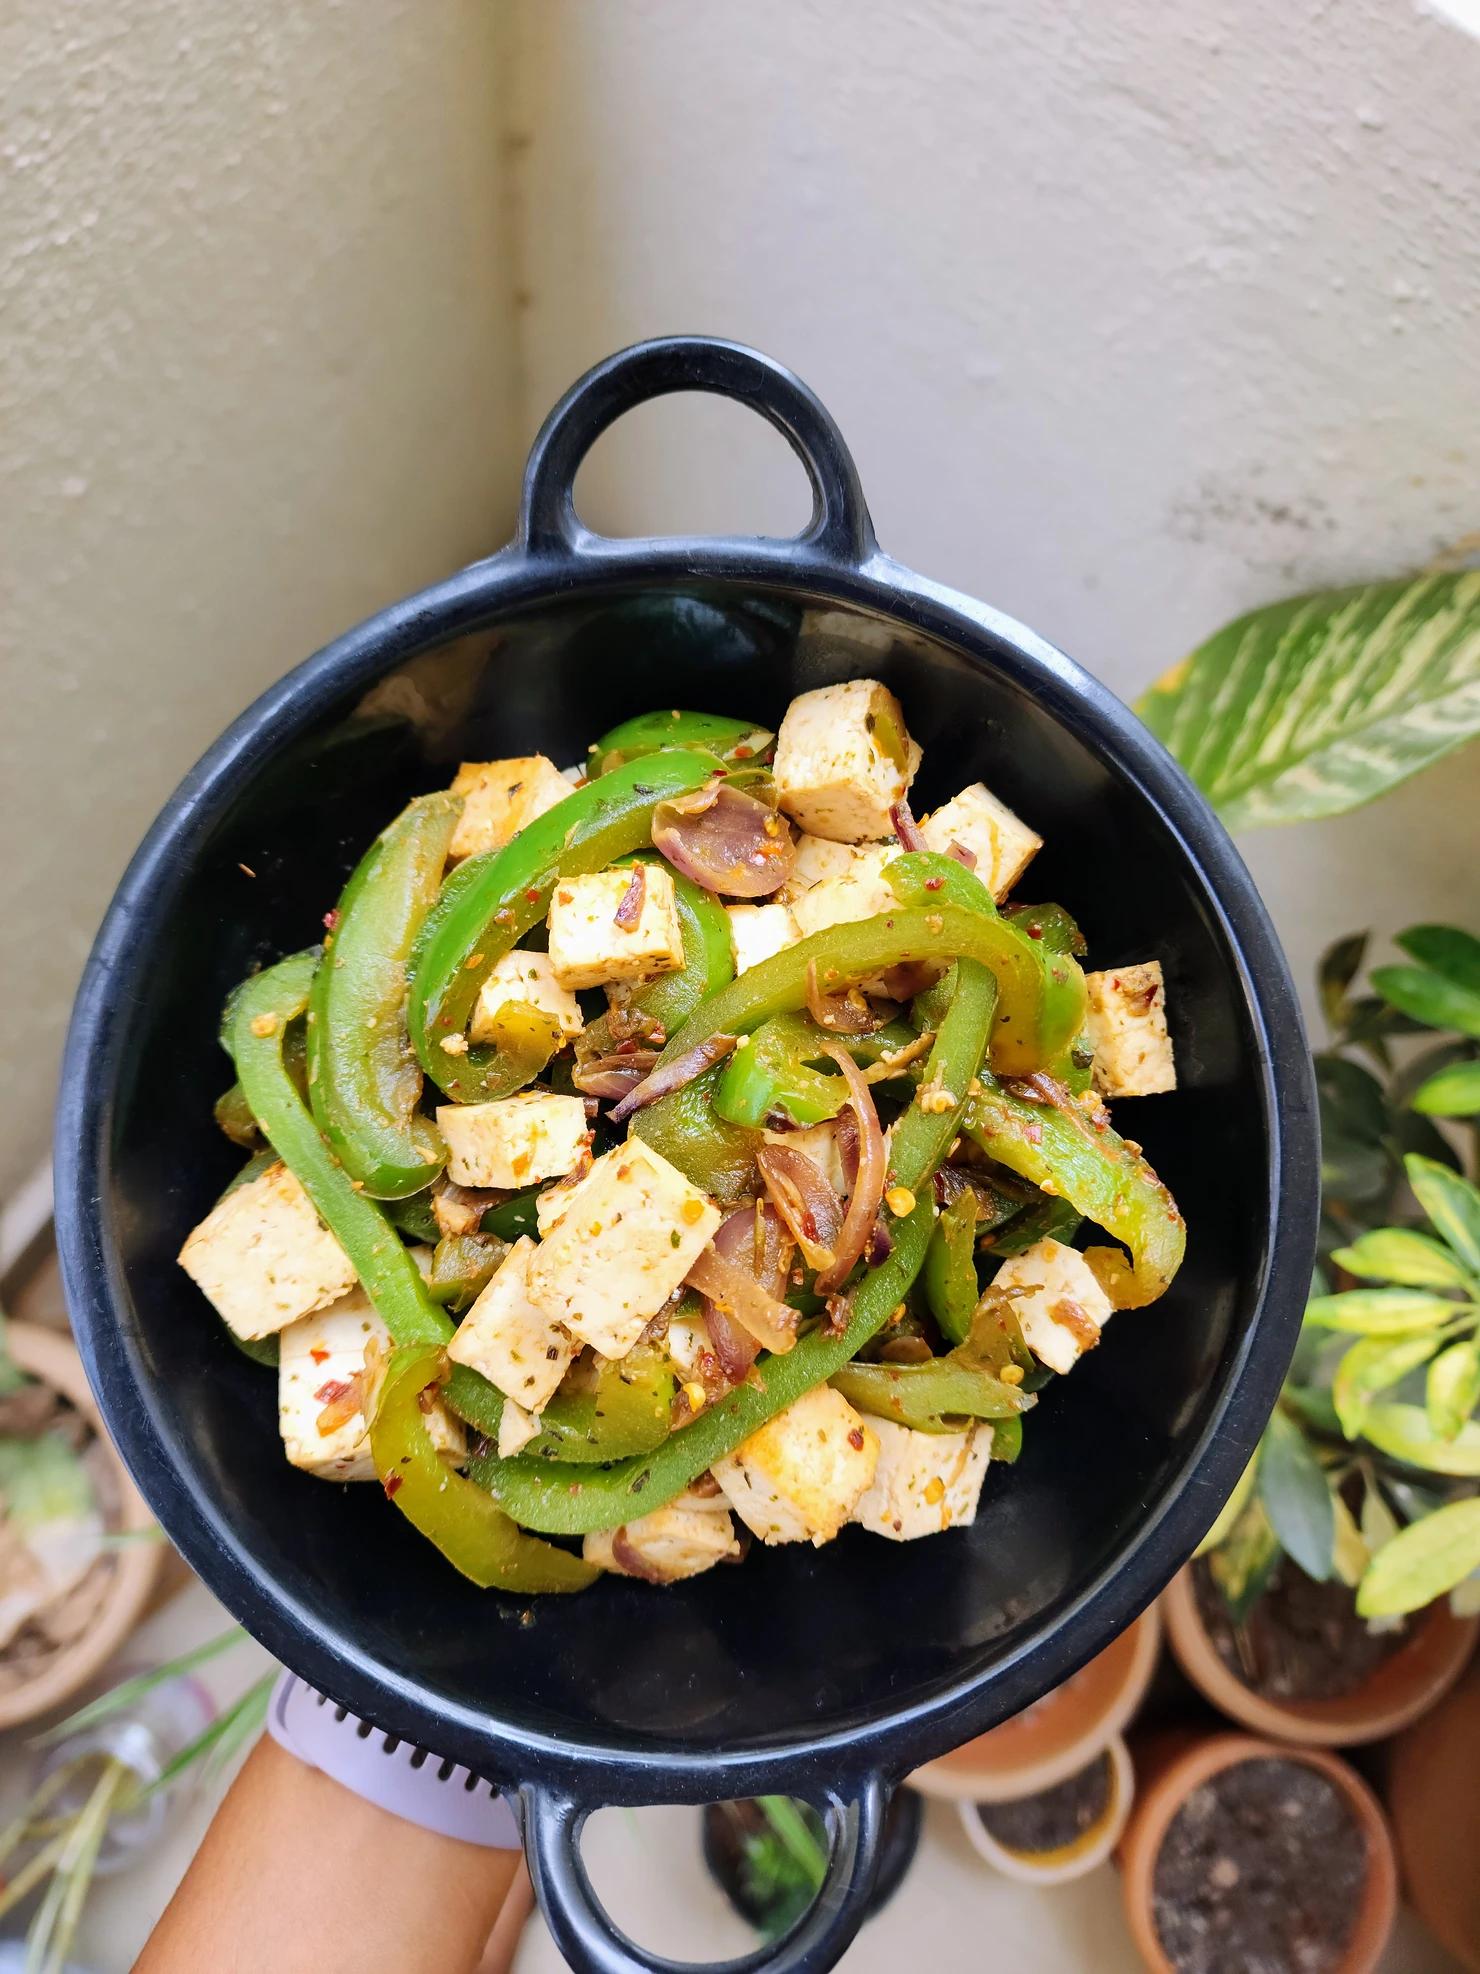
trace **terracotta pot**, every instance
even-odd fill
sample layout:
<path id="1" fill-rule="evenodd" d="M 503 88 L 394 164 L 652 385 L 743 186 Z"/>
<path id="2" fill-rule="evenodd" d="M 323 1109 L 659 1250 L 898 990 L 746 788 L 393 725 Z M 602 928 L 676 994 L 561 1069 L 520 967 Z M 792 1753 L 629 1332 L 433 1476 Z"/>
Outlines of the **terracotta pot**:
<path id="1" fill-rule="evenodd" d="M 40 1665 L 34 1677 L 0 1697 L 0 1730 L 11 1728 L 56 1709 L 86 1686 L 129 1635 L 145 1613 L 167 1552 L 163 1544 L 141 1541 L 122 1546 L 113 1554 L 110 1578 L 96 1620 L 82 1637 L 58 1649 Z M 13 1320 L 5 1332 L 12 1357 L 25 1372 L 61 1393 L 92 1425 L 104 1454 L 114 1469 L 118 1501 L 117 1530 L 123 1533 L 150 1530 L 153 1521 L 101 1423 L 78 1353 L 69 1337 L 55 1330 Z"/>
<path id="2" fill-rule="evenodd" d="M 1212 1705 L 1249 1730 L 1305 1747 L 1353 1746 L 1385 1738 L 1427 1713 L 1460 1676 L 1472 1653 L 1480 1620 L 1454 1618 L 1443 1600 L 1417 1616 L 1408 1643 L 1381 1664 L 1357 1690 L 1340 1698 L 1302 1701 L 1273 1700 L 1252 1692 L 1223 1664 L 1202 1621 L 1189 1565 L 1172 1581 L 1161 1601 L 1169 1642 L 1182 1671 Z"/>
<path id="3" fill-rule="evenodd" d="M 1128 1723 L 1142 1700 L 1156 1664 L 1162 1631 L 1155 1606 L 1144 1613 L 1080 1671 L 1028 1709 L 914 1772 L 909 1781 L 925 1795 L 957 1801 L 994 1803 L 1015 1799 L 1060 1783 L 1087 1765 Z"/>
<path id="4" fill-rule="evenodd" d="M 1467 1969 L 1480 1971 L 1480 1874 L 1476 1868 L 1477 1776 L 1480 1771 L 1480 1665 L 1477 1661 L 1457 1688 L 1396 1741 L 1389 1757 L 1387 1796 L 1408 1898 L 1437 1938 Z"/>
<path id="5" fill-rule="evenodd" d="M 982 1822 L 976 1801 L 959 1800 L 957 1807 L 962 1826 L 972 1847 L 994 1868 L 1017 1881 L 1047 1888 L 1072 1881 L 1094 1870 L 1112 1854 L 1122 1834 L 1134 1796 L 1134 1770 L 1124 1741 L 1117 1733 L 1101 1752 L 1110 1763 L 1111 1783 L 1109 1799 L 1097 1822 L 1071 1843 L 1050 1851 L 1023 1851 L 1004 1844 Z"/>
<path id="6" fill-rule="evenodd" d="M 1367 1840 L 1367 1871 L 1351 1939 L 1331 1974 L 1370 1974 L 1380 1958 L 1396 1914 L 1397 1875 L 1392 1841 L 1382 1808 L 1364 1781 L 1344 1762 L 1322 1749 L 1285 1746 L 1238 1733 L 1205 1736 L 1171 1736 L 1136 1747 L 1137 1799 L 1121 1845 L 1122 1891 L 1128 1923 L 1137 1949 L 1151 1974 L 1176 1974 L 1162 1947 L 1154 1924 L 1152 1892 L 1157 1862 L 1171 1822 L 1190 1794 L 1219 1772 L 1247 1760 L 1284 1759 L 1314 1768 L 1338 1786 L 1357 1819 Z"/>

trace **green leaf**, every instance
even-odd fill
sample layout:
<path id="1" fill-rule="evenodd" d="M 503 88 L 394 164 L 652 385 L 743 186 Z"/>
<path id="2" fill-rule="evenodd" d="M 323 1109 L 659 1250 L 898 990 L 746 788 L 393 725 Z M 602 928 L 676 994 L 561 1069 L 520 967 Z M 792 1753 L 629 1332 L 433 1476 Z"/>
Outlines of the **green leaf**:
<path id="1" fill-rule="evenodd" d="M 1470 1280 L 1449 1249 L 1431 1237 L 1410 1229 L 1386 1228 L 1365 1232 L 1350 1246 L 1336 1250 L 1331 1257 L 1335 1264 L 1355 1276 L 1411 1287 L 1466 1288 Z"/>
<path id="2" fill-rule="evenodd" d="M 1480 1347 L 1473 1338 L 1455 1343 L 1436 1356 L 1429 1367 L 1426 1392 L 1426 1410 L 1431 1428 L 1438 1437 L 1453 1441 L 1480 1400 Z"/>
<path id="3" fill-rule="evenodd" d="M 1399 1383 L 1406 1376 L 1429 1361 L 1439 1346 L 1436 1337 L 1423 1335 L 1396 1339 L 1369 1337 L 1353 1345 L 1342 1359 L 1333 1384 L 1333 1401 L 1346 1438 L 1354 1440 L 1360 1435 L 1369 1402 L 1375 1396 Z"/>
<path id="4" fill-rule="evenodd" d="M 1286 1385 L 1282 1398 L 1305 1423 L 1318 1432 L 1336 1436 L 1340 1434 L 1340 1423 L 1328 1393 L 1313 1386 Z"/>
<path id="5" fill-rule="evenodd" d="M 1367 1543 L 1336 1485 L 1332 1483 L 1330 1487 L 1334 1518 L 1333 1571 L 1338 1580 L 1349 1588 L 1355 1588 L 1371 1559 Z"/>
<path id="6" fill-rule="evenodd" d="M 1460 928 L 1441 925 L 1420 925 L 1397 936 L 1395 943 L 1422 965 L 1480 994 L 1480 938 Z"/>
<path id="7" fill-rule="evenodd" d="M 1373 1560 L 1359 1587 L 1356 1603 L 1358 1614 L 1368 1618 L 1399 1615 L 1418 1610 L 1451 1590 L 1480 1566 L 1480 1498 L 1452 1503 L 1395 1536 Z"/>
<path id="8" fill-rule="evenodd" d="M 1361 1289 L 1313 1299 L 1306 1308 L 1305 1321 L 1317 1327 L 1373 1338 L 1399 1337 L 1437 1328 L 1458 1315 L 1462 1306 L 1437 1295 L 1395 1288 L 1391 1289 Z"/>
<path id="9" fill-rule="evenodd" d="M 1375 1481 L 1368 1475 L 1365 1481 L 1360 1521 L 1360 1533 L 1372 1556 L 1398 1533 L 1399 1525 Z"/>
<path id="10" fill-rule="evenodd" d="M 1434 1227 L 1469 1270 L 1480 1273 L 1480 1192 L 1462 1177 L 1439 1162 L 1410 1153 L 1404 1163 L 1410 1186 Z"/>
<path id="11" fill-rule="evenodd" d="M 1317 979 L 1322 1006 L 1328 1026 L 1338 1035 L 1345 1034 L 1350 1016 L 1349 990 L 1363 963 L 1370 937 L 1370 933 L 1362 932 L 1339 939 L 1327 947 L 1319 961 Z"/>
<path id="12" fill-rule="evenodd" d="M 1415 966 L 1395 965 L 1374 969 L 1370 977 L 1375 990 L 1391 1005 L 1434 1030 L 1454 1030 L 1471 1037 L 1480 1037 L 1480 992 L 1461 986 L 1437 973 Z"/>
<path id="13" fill-rule="evenodd" d="M 1308 1576 L 1323 1582 L 1331 1575 L 1335 1533 L 1333 1507 L 1325 1476 L 1316 1456 L 1298 1427 L 1283 1412 L 1275 1411 L 1266 1430 L 1258 1467 L 1258 1494 L 1277 1540 Z"/>
<path id="14" fill-rule="evenodd" d="M 1243 1622 L 1263 1591 L 1283 1552 L 1259 1497 L 1251 1499 L 1226 1540 L 1209 1556 L 1209 1570 L 1236 1625 Z"/>
<path id="15" fill-rule="evenodd" d="M 1380 1451 L 1399 1461 L 1433 1472 L 1461 1478 L 1480 1478 L 1480 1424 L 1469 1420 L 1453 1440 L 1446 1441 L 1434 1435 L 1423 1407 L 1402 1402 L 1369 1406 L 1363 1425 L 1363 1436 Z"/>
<path id="16" fill-rule="evenodd" d="M 1371 800 L 1480 732 L 1480 573 L 1459 570 L 1297 597 L 1257 610 L 1224 627 L 1145 694 L 1137 709 L 1234 829 L 1335 815 Z"/>
<path id="17" fill-rule="evenodd" d="M 1476 1055 L 1476 1045 L 1471 1041 L 1454 1038 L 1424 1048 L 1407 1058 L 1401 1067 L 1390 1076 L 1387 1093 L 1389 1105 L 1407 1105 L 1418 1088 L 1434 1074 L 1456 1062 L 1470 1060 Z"/>
<path id="18" fill-rule="evenodd" d="M 1254 1486 L 1258 1462 L 1257 1451 L 1246 1466 L 1214 1521 L 1194 1552 L 1194 1557 L 1199 1557 L 1217 1548 L 1227 1539 L 1243 1512 Z"/>
<path id="19" fill-rule="evenodd" d="M 1462 1117 L 1480 1114 L 1480 1060 L 1469 1060 L 1455 1063 L 1441 1070 L 1420 1085 L 1411 1100 L 1416 1111 L 1431 1116 Z"/>

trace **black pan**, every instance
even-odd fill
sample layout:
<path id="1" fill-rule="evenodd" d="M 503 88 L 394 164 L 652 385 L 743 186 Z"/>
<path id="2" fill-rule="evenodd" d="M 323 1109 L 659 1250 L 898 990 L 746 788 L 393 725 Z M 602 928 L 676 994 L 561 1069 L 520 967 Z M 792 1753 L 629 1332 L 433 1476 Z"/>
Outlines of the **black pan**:
<path id="1" fill-rule="evenodd" d="M 73 1321 L 102 1410 L 145 1497 L 196 1571 L 273 1654 L 361 1716 L 522 1790 L 529 1857 L 548 1920 L 572 1964 L 611 1973 L 652 1962 L 612 1931 L 579 1866 L 579 1827 L 591 1806 L 793 1792 L 828 1805 L 834 1842 L 829 1886 L 797 1933 L 755 1962 L 792 1970 L 829 1967 L 857 1928 L 890 1787 L 904 1772 L 1028 1704 L 1108 1643 L 1182 1564 L 1246 1462 L 1280 1386 L 1308 1285 L 1316 1215 L 1317 1156 L 1311 1075 L 1295 996 L 1265 912 L 1227 835 L 1171 759 L 1110 693 L 1023 626 L 899 567 L 878 549 L 850 455 L 823 406 L 792 374 L 753 351 L 701 337 L 636 346 L 592 370 L 555 409 L 532 449 L 517 538 L 508 548 L 364 623 L 298 667 L 238 718 L 170 799 L 119 886 L 86 971 L 68 1040 L 56 1135 L 57 1221 Z M 1020 1465 L 993 1469 L 975 1528 L 900 1546 L 851 1529 L 827 1548 L 785 1547 L 664 1591 L 614 1577 L 577 1598 L 525 1602 L 465 1585 L 371 1488 L 334 1489 L 288 1468 L 277 1444 L 273 1378 L 240 1357 L 173 1257 L 238 1162 L 209 1117 L 229 1070 L 214 1037 L 223 994 L 254 964 L 310 943 L 360 849 L 408 796 L 446 783 L 459 759 L 542 751 L 564 763 L 616 719 L 656 705 L 698 706 L 774 722 L 796 691 L 865 672 L 891 684 L 925 753 L 920 808 L 981 776 L 1047 838 L 1026 892 L 1066 903 L 1086 927 L 1094 965 L 1162 958 L 1182 1087 L 1126 1109 L 1187 1215 L 1188 1260 L 1163 1302 L 1116 1318 L 1102 1348 L 1050 1391 L 1031 1421 Z M 785 434 L 812 480 L 814 519 L 799 539 L 604 540 L 582 527 L 571 500 L 575 470 L 596 436 L 632 405 L 679 389 L 717 392 L 749 405 Z"/>

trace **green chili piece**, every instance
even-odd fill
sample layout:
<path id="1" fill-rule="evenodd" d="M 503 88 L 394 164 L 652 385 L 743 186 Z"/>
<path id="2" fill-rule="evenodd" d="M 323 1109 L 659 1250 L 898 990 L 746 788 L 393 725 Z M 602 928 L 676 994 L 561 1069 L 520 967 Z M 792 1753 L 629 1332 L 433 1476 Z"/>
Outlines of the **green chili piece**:
<path id="1" fill-rule="evenodd" d="M 722 767 L 713 755 L 679 749 L 636 762 L 578 790 L 523 828 L 504 848 L 469 858 L 448 880 L 426 923 L 409 996 L 408 1017 L 411 1040 L 425 1073 L 454 1101 L 468 1103 L 511 1093 L 510 1080 L 519 1070 L 504 1062 L 497 1048 L 481 1045 L 454 1056 L 441 1047 L 443 1040 L 466 1033 L 480 990 L 499 959 L 547 914 L 557 879 L 600 870 L 650 841 L 652 814 L 658 803 L 702 785 Z"/>
<path id="2" fill-rule="evenodd" d="M 728 763 L 752 760 L 767 749 L 774 736 L 753 722 L 702 712 L 660 710 L 639 715 L 612 728 L 588 749 L 587 774 L 594 780 L 631 761 L 676 748 L 704 749 Z"/>
<path id="3" fill-rule="evenodd" d="M 374 1197 L 397 1198 L 422 1190 L 445 1161 L 446 1150 L 430 1121 L 416 1111 L 424 1081 L 405 1028 L 406 967 L 413 940 L 438 893 L 451 836 L 462 807 L 460 799 L 441 792 L 416 799 L 376 839 L 347 882 L 311 989 L 308 1016 L 309 1096 L 316 1122 L 347 1173 Z"/>
<path id="4" fill-rule="evenodd" d="M 938 1434 L 962 1432 L 965 1421 L 974 1418 L 994 1420 L 1017 1416 L 1037 1401 L 1020 1389 L 999 1380 L 984 1368 L 957 1362 L 949 1355 L 926 1362 L 903 1364 L 852 1362 L 833 1376 L 829 1383 L 859 1410 L 917 1430 Z"/>
<path id="5" fill-rule="evenodd" d="M 942 1210 L 936 1225 L 924 1266 L 923 1281 L 926 1302 L 943 1336 L 952 1344 L 962 1343 L 969 1333 L 979 1296 L 975 1259 L 975 1248 L 978 1207 L 975 1195 L 968 1188 Z"/>
<path id="6" fill-rule="evenodd" d="M 589 1585 L 600 1572 L 578 1557 L 527 1536 L 481 1489 L 450 1468 L 437 1453 L 418 1401 L 423 1391 L 438 1380 L 442 1359 L 437 1347 L 408 1347 L 395 1350 L 371 1414 L 370 1448 L 383 1488 L 403 1514 L 463 1575 L 480 1586 L 530 1594 L 579 1590 Z"/>

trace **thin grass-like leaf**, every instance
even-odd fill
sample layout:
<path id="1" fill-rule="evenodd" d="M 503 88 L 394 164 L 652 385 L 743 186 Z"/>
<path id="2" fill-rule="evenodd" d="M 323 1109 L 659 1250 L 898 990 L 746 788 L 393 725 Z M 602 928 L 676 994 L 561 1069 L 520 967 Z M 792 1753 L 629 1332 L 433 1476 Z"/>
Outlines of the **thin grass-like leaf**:
<path id="1" fill-rule="evenodd" d="M 71 1714 L 37 1738 L 40 1745 L 54 1744 L 129 1709 L 164 1682 L 190 1672 L 246 1639 L 247 1634 L 238 1627 L 181 1654 L 170 1662 L 121 1682 Z"/>

